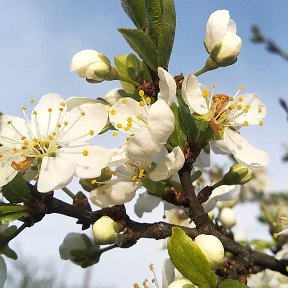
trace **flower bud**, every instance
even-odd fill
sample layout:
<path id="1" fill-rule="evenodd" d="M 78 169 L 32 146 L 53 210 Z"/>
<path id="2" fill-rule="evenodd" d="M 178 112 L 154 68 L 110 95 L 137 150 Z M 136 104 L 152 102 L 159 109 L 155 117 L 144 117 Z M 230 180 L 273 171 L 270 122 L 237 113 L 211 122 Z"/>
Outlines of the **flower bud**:
<path id="1" fill-rule="evenodd" d="M 229 229 L 236 225 L 236 217 L 234 211 L 230 208 L 226 207 L 222 209 L 219 216 L 219 219 L 225 228 Z"/>
<path id="2" fill-rule="evenodd" d="M 235 163 L 230 169 L 224 176 L 222 185 L 225 185 L 244 184 L 252 179 L 253 175 L 252 170 L 249 168 L 239 163 Z"/>
<path id="3" fill-rule="evenodd" d="M 99 82 L 102 82 L 110 72 L 112 68 L 111 69 L 111 64 L 108 58 L 103 54 L 97 51 L 93 50 L 81 50 L 74 55 L 71 61 L 70 71 L 75 71 L 79 77 Z"/>
<path id="4" fill-rule="evenodd" d="M 195 238 L 195 242 L 199 247 L 202 251 L 211 265 L 213 269 L 215 269 L 223 262 L 224 258 L 224 248 L 220 240 L 216 237 L 212 235 L 200 234 Z"/>
<path id="5" fill-rule="evenodd" d="M 93 232 L 94 238 L 96 243 L 102 245 L 111 244 L 115 243 L 118 238 L 119 232 L 119 228 L 117 224 L 110 217 L 106 216 L 103 216 L 93 224 Z"/>
<path id="6" fill-rule="evenodd" d="M 205 47 L 207 51 L 210 55 L 211 60 L 216 63 L 218 67 L 222 67 L 226 66 L 231 65 L 236 61 L 241 49 L 242 45 L 242 41 L 240 37 L 236 33 L 236 25 L 234 21 L 230 18 L 229 11 L 225 10 L 219 10 L 212 13 L 209 18 L 207 23 L 206 30 L 206 36 L 204 42 Z"/>
<path id="7" fill-rule="evenodd" d="M 181 278 L 183 279 L 178 279 L 172 282 L 167 288 L 190 288 L 195 287 L 192 282 L 185 278 Z"/>

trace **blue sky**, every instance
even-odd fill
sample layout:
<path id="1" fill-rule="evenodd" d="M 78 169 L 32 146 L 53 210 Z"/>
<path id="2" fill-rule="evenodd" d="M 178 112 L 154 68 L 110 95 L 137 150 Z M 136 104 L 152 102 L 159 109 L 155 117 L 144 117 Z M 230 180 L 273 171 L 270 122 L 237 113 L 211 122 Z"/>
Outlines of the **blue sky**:
<path id="1" fill-rule="evenodd" d="M 44 94 L 57 91 L 64 99 L 74 95 L 94 97 L 104 96 L 109 89 L 120 86 L 115 82 L 103 83 L 96 85 L 88 84 L 69 71 L 71 57 L 78 51 L 84 49 L 94 49 L 102 52 L 112 59 L 114 55 L 129 53 L 130 49 L 116 28 L 134 27 L 122 10 L 117 0 L 103 1 L 63 1 L 27 0 L 25 1 L 0 1 L 0 34 L 1 38 L 0 53 L 1 74 L 0 97 L 1 101 L 0 110 L 11 115 L 21 115 L 21 105 L 27 105 L 30 99 L 38 99 Z M 268 1 L 251 0 L 247 1 L 233 0 L 204 0 L 200 1 L 186 0 L 176 0 L 177 28 L 175 43 L 169 70 L 173 74 L 195 72 L 205 64 L 207 56 L 202 43 L 204 37 L 206 21 L 211 13 L 218 9 L 229 9 L 232 18 L 236 21 L 239 34 L 244 42 L 237 64 L 229 67 L 210 72 L 200 77 L 201 83 L 217 85 L 217 92 L 234 94 L 240 85 L 245 85 L 245 92 L 258 92 L 267 106 L 268 115 L 264 127 L 249 127 L 241 131 L 256 146 L 268 152 L 271 160 L 268 169 L 268 173 L 272 180 L 272 190 L 278 190 L 287 186 L 287 165 L 280 162 L 284 151 L 281 146 L 287 139 L 287 122 L 285 122 L 285 114 L 279 106 L 277 98 L 287 99 L 287 86 L 288 64 L 279 57 L 266 52 L 264 47 L 250 42 L 250 28 L 252 24 L 257 23 L 266 35 L 271 37 L 281 46 L 288 49 L 287 42 L 287 31 L 288 25 L 287 14 L 288 4 L 286 0 Z M 59 223 L 59 216 L 50 216 L 44 222 L 37 225 L 42 231 L 40 237 L 36 226 L 23 233 L 22 240 L 15 243 L 16 248 L 20 246 L 24 255 L 31 249 L 27 244 L 36 241 L 42 243 L 49 237 L 50 257 L 57 259 L 57 246 L 71 229 L 77 230 L 71 219 L 66 219 Z M 118 251 L 120 260 L 131 259 L 125 265 L 135 268 L 135 278 L 131 279 L 131 271 L 124 277 L 122 272 L 117 273 L 119 281 L 128 281 L 113 287 L 131 287 L 134 281 L 141 281 L 149 276 L 148 265 L 157 254 L 151 254 L 151 259 L 138 258 L 128 257 L 128 251 Z M 101 276 L 108 268 L 109 262 L 96 266 Z M 110 275 L 100 279 L 103 287 L 113 282 Z M 155 241 L 143 242 L 135 250 L 148 246 L 155 246 Z M 44 256 L 40 246 L 30 254 Z M 108 138 L 100 140 L 102 145 L 107 144 Z M 58 265 L 62 265 L 59 260 L 55 260 Z M 116 264 L 112 270 L 118 269 Z M 137 253 L 132 251 L 131 256 Z"/>

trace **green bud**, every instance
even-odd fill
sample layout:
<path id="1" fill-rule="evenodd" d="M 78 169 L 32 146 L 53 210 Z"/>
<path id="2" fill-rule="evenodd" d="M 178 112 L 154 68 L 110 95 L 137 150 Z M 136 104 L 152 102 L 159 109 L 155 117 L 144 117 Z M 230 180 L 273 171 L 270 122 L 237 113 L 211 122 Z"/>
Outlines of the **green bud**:
<path id="1" fill-rule="evenodd" d="M 221 185 L 231 185 L 240 184 L 240 185 L 244 184 L 252 179 L 252 170 L 249 168 L 241 164 L 237 163 L 236 162 L 224 176 L 221 182 L 222 182 Z"/>

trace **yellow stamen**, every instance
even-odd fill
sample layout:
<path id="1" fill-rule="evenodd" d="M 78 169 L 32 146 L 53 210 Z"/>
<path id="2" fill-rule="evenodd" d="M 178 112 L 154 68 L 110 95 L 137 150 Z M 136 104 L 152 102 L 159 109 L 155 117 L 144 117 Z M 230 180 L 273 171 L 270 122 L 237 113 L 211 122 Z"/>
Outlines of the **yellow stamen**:
<path id="1" fill-rule="evenodd" d="M 132 127 L 132 123 L 130 121 L 128 124 L 127 122 L 127 127 L 131 128 Z"/>
<path id="2" fill-rule="evenodd" d="M 242 105 L 237 105 L 237 110 L 241 110 L 242 109 Z"/>
<path id="3" fill-rule="evenodd" d="M 48 112 L 51 113 L 52 112 L 52 108 L 48 108 Z"/>
<path id="4" fill-rule="evenodd" d="M 137 119 L 140 120 L 142 120 L 143 119 L 141 115 L 137 115 Z"/>
<path id="5" fill-rule="evenodd" d="M 145 93 L 144 94 L 144 90 L 139 90 L 138 94 L 139 94 L 140 97 L 143 97 Z"/>
<path id="6" fill-rule="evenodd" d="M 80 114 L 81 116 L 85 116 L 85 112 L 83 110 Z"/>
<path id="7" fill-rule="evenodd" d="M 137 176 L 135 175 L 133 176 L 132 177 L 132 181 L 135 182 L 137 181 Z"/>
<path id="8" fill-rule="evenodd" d="M 92 185 L 96 184 L 97 182 L 96 178 L 95 180 L 94 178 L 91 182 Z"/>
<path id="9" fill-rule="evenodd" d="M 259 126 L 263 126 L 264 125 L 263 121 L 259 121 L 258 125 L 259 123 Z"/>
<path id="10" fill-rule="evenodd" d="M 249 126 L 249 122 L 248 121 L 244 121 L 243 124 L 243 126 Z"/>
<path id="11" fill-rule="evenodd" d="M 154 266 L 152 262 L 150 265 L 149 263 L 149 268 L 150 270 L 154 270 Z"/>
<path id="12" fill-rule="evenodd" d="M 83 150 L 82 152 L 83 156 L 88 156 L 89 154 L 90 153 L 86 150 Z"/>
<path id="13" fill-rule="evenodd" d="M 244 90 L 245 88 L 245 87 L 241 85 L 239 88 L 239 90 Z"/>
<path id="14" fill-rule="evenodd" d="M 126 104 L 127 102 L 127 98 L 126 100 L 125 98 L 121 100 L 122 104 Z"/>
<path id="15" fill-rule="evenodd" d="M 124 129 L 125 131 L 129 131 L 130 129 L 130 127 L 125 127 Z M 129 123 L 128 122 L 128 124 L 129 124 Z"/>
<path id="16" fill-rule="evenodd" d="M 139 104 L 141 107 L 145 106 L 145 105 L 144 101 L 140 101 Z"/>
<path id="17" fill-rule="evenodd" d="M 250 109 L 250 105 L 245 105 L 245 109 Z"/>
<path id="18" fill-rule="evenodd" d="M 93 136 L 94 135 L 94 131 L 93 130 L 89 130 L 89 135 Z"/>
<path id="19" fill-rule="evenodd" d="M 238 102 L 243 102 L 244 98 L 243 100 L 243 97 L 239 97 L 238 100 Z"/>
<path id="20" fill-rule="evenodd" d="M 116 111 L 117 110 L 113 109 L 110 111 L 111 115 L 115 115 Z"/>
<path id="21" fill-rule="evenodd" d="M 206 98 L 210 95 L 209 94 L 207 89 L 204 89 L 202 92 L 203 97 Z"/>
<path id="22" fill-rule="evenodd" d="M 147 104 L 151 104 L 152 101 L 150 97 L 147 97 L 146 96 L 145 101 Z"/>
<path id="23" fill-rule="evenodd" d="M 26 111 L 24 110 L 28 109 L 24 106 L 22 106 L 21 109 L 22 111 Z"/>
<path id="24" fill-rule="evenodd" d="M 228 108 L 229 110 L 233 110 L 235 107 L 234 103 L 233 105 L 232 103 Z"/>
<path id="25" fill-rule="evenodd" d="M 122 128 L 123 127 L 121 123 L 119 123 L 115 126 L 118 128 Z"/>
<path id="26" fill-rule="evenodd" d="M 127 117 L 127 122 L 132 122 L 133 118 L 132 120 L 132 117 Z"/>
<path id="27" fill-rule="evenodd" d="M 118 134 L 118 132 L 114 131 L 113 133 L 112 131 L 112 136 L 117 136 Z"/>

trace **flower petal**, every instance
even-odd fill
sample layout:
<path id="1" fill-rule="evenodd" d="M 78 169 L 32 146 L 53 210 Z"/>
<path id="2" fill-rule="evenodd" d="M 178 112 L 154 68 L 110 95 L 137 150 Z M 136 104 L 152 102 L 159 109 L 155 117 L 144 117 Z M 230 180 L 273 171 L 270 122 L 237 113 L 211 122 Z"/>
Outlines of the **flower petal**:
<path id="1" fill-rule="evenodd" d="M 153 181 L 158 181 L 165 180 L 169 178 L 176 173 L 181 169 L 185 161 L 185 158 L 183 153 L 180 147 L 177 146 L 167 155 L 163 158 L 153 171 L 149 174 L 149 178 Z"/>
<path id="2" fill-rule="evenodd" d="M 85 144 L 72 144 L 60 149 L 59 148 L 58 156 L 64 159 L 76 164 L 75 172 L 75 176 L 82 178 L 92 178 L 100 176 L 102 169 L 108 166 L 112 155 L 111 151 L 107 149 L 102 147 L 89 145 L 84 143 Z"/>
<path id="3" fill-rule="evenodd" d="M 174 130 L 174 125 L 175 121 L 173 112 L 172 111 L 168 105 L 164 100 L 159 99 L 152 105 L 151 106 L 148 112 L 148 129 L 152 136 L 152 139 L 157 143 L 164 145 L 166 144 L 168 139 L 173 132 Z"/>
<path id="4" fill-rule="evenodd" d="M 95 99 L 87 97 L 76 96 L 72 96 L 67 99 L 66 100 L 67 111 L 69 111 L 78 106 L 89 103 L 91 104 L 95 104 L 100 102 Z"/>
<path id="5" fill-rule="evenodd" d="M 103 61 L 99 58 L 100 53 L 97 51 L 89 49 L 85 49 L 87 50 L 82 50 L 76 53 L 72 58 L 71 62 L 70 71 L 74 71 L 80 69 L 85 66 L 87 66 L 91 64 L 99 61 L 99 62 Z"/>
<path id="6" fill-rule="evenodd" d="M 222 201 L 235 200 L 239 198 L 240 191 L 241 187 L 240 185 L 223 185 L 214 189 L 207 202 L 203 203 L 205 213 L 206 212 L 207 213 L 211 211 L 216 207 L 217 201 Z"/>
<path id="7" fill-rule="evenodd" d="M 144 129 L 140 132 L 130 139 L 127 145 L 127 157 L 132 160 L 146 160 L 152 162 L 152 161 L 162 148 L 162 145 L 155 142 L 150 132 L 146 127 L 145 129 Z"/>
<path id="8" fill-rule="evenodd" d="M 58 157 L 44 157 L 41 165 L 39 177 L 37 185 L 38 191 L 44 193 L 48 192 L 65 187 L 72 179 L 76 166 L 76 164 L 72 162 L 62 158 Z"/>
<path id="9" fill-rule="evenodd" d="M 233 131 L 232 129 L 226 128 L 225 131 L 223 140 L 231 152 L 234 156 L 237 162 L 244 165 L 248 166 L 250 168 L 266 167 L 268 164 L 269 158 L 267 153 L 254 147 L 244 138 L 238 133 Z"/>
<path id="10" fill-rule="evenodd" d="M 169 73 L 164 69 L 160 67 L 158 67 L 158 75 L 160 80 L 159 85 L 160 91 L 158 94 L 158 99 L 161 99 L 164 100 L 170 107 L 173 102 L 174 98 L 176 94 L 176 83 L 172 75 Z"/>
<path id="11" fill-rule="evenodd" d="M 109 167 L 116 166 L 120 165 L 128 161 L 128 159 L 126 155 L 127 145 L 123 145 L 123 146 L 116 148 L 111 149 L 112 157 L 108 165 Z"/>
<path id="12" fill-rule="evenodd" d="M 205 44 L 209 52 L 209 54 L 216 44 L 222 42 L 222 40 L 224 36 L 227 32 L 227 27 L 230 31 L 231 29 L 231 24 L 229 25 L 230 16 L 228 10 L 217 10 L 211 14 L 208 20 L 206 27 L 206 31 Z"/>
<path id="13" fill-rule="evenodd" d="M 10 147 L 22 147 L 23 139 L 20 138 L 25 137 L 29 137 L 29 135 L 26 121 L 24 119 L 17 117 L 7 115 L 3 115 L 0 119 L 1 119 L 0 124 L 0 142 L 3 146 Z M 12 124 L 7 124 L 10 123 Z"/>
<path id="14" fill-rule="evenodd" d="M 188 74 L 188 75 L 184 80 L 182 86 L 182 95 L 183 99 L 188 106 L 192 115 L 195 111 L 198 114 L 202 115 L 208 113 L 209 111 L 206 99 L 203 95 L 200 84 L 199 84 L 196 76 L 192 74 Z"/>
<path id="15" fill-rule="evenodd" d="M 203 168 L 210 167 L 211 163 L 210 165 L 210 153 L 206 153 L 203 148 L 200 152 L 199 156 L 197 157 L 195 162 L 194 162 L 193 166 L 199 168 Z"/>
<path id="16" fill-rule="evenodd" d="M 90 198 L 92 202 L 93 203 L 98 206 L 102 208 L 103 208 L 115 205 L 120 205 L 126 203 L 130 201 L 134 198 L 136 191 L 141 185 L 141 184 L 133 182 L 119 181 L 116 180 L 112 185 L 108 184 L 100 187 L 91 191 L 90 194 Z"/>
<path id="17" fill-rule="evenodd" d="M 66 112 L 66 105 L 64 100 L 58 94 L 54 93 L 50 93 L 41 97 L 38 103 L 35 107 L 32 112 L 31 119 L 32 126 L 34 135 L 38 138 L 47 138 L 56 128 L 58 123 L 60 123 L 62 118 Z"/>
<path id="18" fill-rule="evenodd" d="M 131 98 L 120 98 L 111 108 L 109 114 L 109 119 L 112 125 L 117 129 L 126 133 L 134 134 L 141 129 L 146 126 L 147 116 L 147 111 L 145 107 L 139 105 L 139 102 Z M 129 123 L 133 126 L 129 127 L 126 125 Z"/>
<path id="19" fill-rule="evenodd" d="M 103 128 L 107 122 L 108 114 L 104 105 L 100 104 L 91 104 L 87 103 L 74 108 L 71 111 L 67 112 L 63 119 L 62 126 L 65 126 L 58 139 L 59 144 L 62 145 L 66 142 L 68 143 L 75 142 L 85 142 L 100 133 Z M 64 122 L 68 123 L 66 126 Z"/>
<path id="20" fill-rule="evenodd" d="M 136 215 L 140 218 L 142 218 L 144 213 L 149 213 L 153 211 L 156 207 L 158 207 L 161 201 L 161 198 L 154 196 L 146 192 L 140 194 L 134 206 L 134 211 Z"/>
<path id="21" fill-rule="evenodd" d="M 219 53 L 217 56 L 218 59 L 223 59 L 227 57 L 232 56 L 237 57 L 240 52 L 242 46 L 242 42 L 241 38 L 237 35 L 232 33 L 226 33 L 222 40 L 221 45 L 222 43 L 221 48 Z"/>

